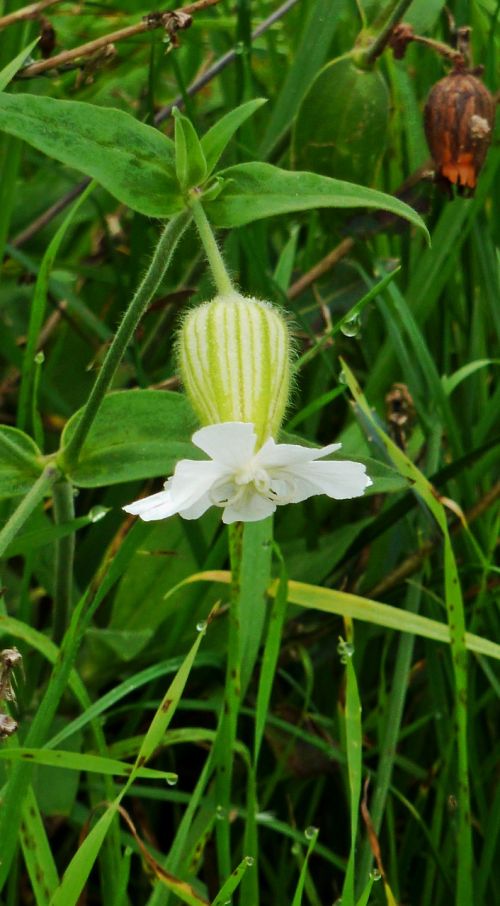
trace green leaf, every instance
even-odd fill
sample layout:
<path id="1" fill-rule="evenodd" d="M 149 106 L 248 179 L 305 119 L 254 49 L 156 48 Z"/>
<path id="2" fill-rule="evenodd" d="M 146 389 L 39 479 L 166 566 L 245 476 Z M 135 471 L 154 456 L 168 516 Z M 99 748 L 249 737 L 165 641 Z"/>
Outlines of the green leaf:
<path id="1" fill-rule="evenodd" d="M 50 906 L 74 906 L 79 896 L 92 867 L 97 857 L 113 819 L 118 810 L 118 802 L 114 801 L 99 819 L 76 852 L 63 875 L 60 885 L 55 891 L 50 901 Z"/>
<path id="2" fill-rule="evenodd" d="M 441 622 L 360 596 L 311 584 L 289 580 L 288 585 L 288 602 L 309 609 L 313 609 L 378 625 L 401 632 L 407 632 L 422 637 L 449 644 L 451 640 L 449 626 Z M 465 637 L 465 647 L 470 651 L 500 660 L 500 645 L 490 639 L 466 632 Z M 202 581 L 230 584 L 231 573 L 223 570 L 212 570 L 191 575 L 168 593 L 170 594 L 189 584 Z M 268 594 L 273 597 L 278 593 L 279 583 L 275 580 L 268 590 Z"/>
<path id="3" fill-rule="evenodd" d="M 224 189 L 216 199 L 205 204 L 207 215 L 215 226 L 228 228 L 241 226 L 256 220 L 280 214 L 319 208 L 342 208 L 365 207 L 388 211 L 405 219 L 419 228 L 429 237 L 427 227 L 421 218 L 410 206 L 387 194 L 358 185 L 307 172 L 289 172 L 269 164 L 256 162 L 236 165 L 218 173 L 225 181 Z"/>
<path id="4" fill-rule="evenodd" d="M 450 396 L 460 383 L 479 370 L 490 365 L 496 365 L 500 364 L 500 360 L 496 359 L 481 359 L 466 364 L 459 369 L 453 374 L 449 376 L 443 376 L 441 380 L 446 396 Z"/>
<path id="5" fill-rule="evenodd" d="M 226 147 L 239 127 L 261 107 L 267 100 L 263 98 L 258 98 L 247 102 L 230 111 L 211 127 L 201 140 L 201 144 L 205 157 L 207 168 L 207 176 L 212 173 Z"/>
<path id="6" fill-rule="evenodd" d="M 293 55 L 293 61 L 286 72 L 283 83 L 275 102 L 259 151 L 259 156 L 263 159 L 267 159 L 288 130 L 304 96 L 317 72 L 328 59 L 334 33 L 342 21 L 343 3 L 332 4 L 332 0 L 318 0 L 308 6 L 309 14 L 306 19 L 300 11 L 300 27 L 294 37 L 298 42 Z"/>
<path id="7" fill-rule="evenodd" d="M 16 74 L 25 64 L 33 49 L 39 41 L 39 37 L 38 37 L 25 48 L 9 63 L 4 68 L 0 73 L 0 91 L 3 91 L 12 80 Z"/>
<path id="8" fill-rule="evenodd" d="M 292 161 L 297 169 L 309 170 L 339 179 L 372 184 L 387 143 L 390 103 L 390 96 L 383 76 L 375 69 L 361 69 L 349 58 L 341 58 L 333 61 L 321 70 L 305 96 L 297 116 L 293 133 Z"/>
<path id="9" fill-rule="evenodd" d="M 241 882 L 247 869 L 253 865 L 253 858 L 246 856 L 243 859 L 224 884 L 213 901 L 212 906 L 224 906 L 232 901 L 231 897 Z"/>
<path id="10" fill-rule="evenodd" d="M 0 499 L 6 499 L 22 495 L 28 492 L 42 471 L 42 465 L 37 459 L 42 455 L 35 443 L 24 432 L 9 426 L 0 426 Z"/>
<path id="11" fill-rule="evenodd" d="M 175 177 L 174 162 L 174 147 L 172 141 L 157 130 L 136 120 L 128 114 L 113 108 L 104 108 L 77 101 L 63 101 L 47 97 L 24 94 L 1 94 L 0 99 L 0 129 L 24 140 L 42 152 L 94 178 L 119 200 L 138 212 L 148 216 L 166 217 L 182 209 L 183 205 Z"/>
<path id="12" fill-rule="evenodd" d="M 173 113 L 175 120 L 175 153 L 177 178 L 182 191 L 186 191 L 203 183 L 207 175 L 207 165 L 200 141 L 190 120 L 179 112 L 175 107 Z"/>
<path id="13" fill-rule="evenodd" d="M 38 273 L 30 309 L 29 321 L 25 348 L 23 358 L 19 396 L 17 425 L 25 431 L 30 427 L 29 409 L 33 404 L 33 388 L 35 381 L 36 368 L 35 357 L 45 313 L 50 282 L 50 275 L 61 244 L 66 236 L 67 231 L 79 209 L 95 188 L 95 183 L 91 182 L 85 191 L 79 196 L 71 207 L 63 222 L 52 238 L 44 253 Z"/>
<path id="14" fill-rule="evenodd" d="M 309 859 L 315 847 L 319 831 L 318 828 L 311 827 L 306 830 L 305 834 L 306 838 L 309 842 L 305 857 L 302 864 L 300 873 L 293 899 L 292 906 L 302 906 L 303 900 L 303 894 L 307 876 Z"/>
<path id="15" fill-rule="evenodd" d="M 14 748 L 0 749 L 0 760 L 29 761 L 35 764 L 86 772 L 129 777 L 132 770 L 132 765 L 113 759 L 91 754 L 87 754 L 68 750 L 59 750 L 40 748 L 20 747 Z M 159 780 L 176 781 L 177 775 L 164 771 L 143 767 L 134 766 L 134 777 Z"/>
<path id="16" fill-rule="evenodd" d="M 70 470 L 69 475 L 74 484 L 84 487 L 98 487 L 122 482 L 168 475 L 179 458 L 197 456 L 189 438 L 198 425 L 184 395 L 166 391 L 142 390 L 125 390 L 111 393 L 105 398 L 84 445 L 78 463 Z M 62 435 L 62 447 L 66 446 L 74 432 L 81 414 L 81 409 L 68 422 Z"/>
<path id="17" fill-rule="evenodd" d="M 37 800 L 31 787 L 29 787 L 24 806 L 20 838 L 24 860 L 34 894 L 37 906 L 48 906 L 51 895 L 58 886 L 59 881 L 56 867 Z"/>

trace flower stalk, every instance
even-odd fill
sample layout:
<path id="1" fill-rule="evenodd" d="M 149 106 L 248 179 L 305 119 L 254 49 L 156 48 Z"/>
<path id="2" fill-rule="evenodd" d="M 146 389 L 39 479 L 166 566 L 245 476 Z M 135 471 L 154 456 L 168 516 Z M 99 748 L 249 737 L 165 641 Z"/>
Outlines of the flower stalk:
<path id="1" fill-rule="evenodd" d="M 160 284 L 170 264 L 176 246 L 191 220 L 191 213 L 183 212 L 171 219 L 161 235 L 149 267 L 121 321 L 90 394 L 77 427 L 67 446 L 62 452 L 61 465 L 65 471 L 70 471 L 77 463 L 84 443 L 98 412 L 103 399 L 111 384 L 124 353 L 133 336 L 139 322 Z"/>
<path id="2" fill-rule="evenodd" d="M 217 822 L 218 864 L 220 877 L 227 877 L 231 871 L 230 813 L 234 752 L 237 735 L 238 714 L 241 702 L 240 666 L 241 660 L 240 606 L 241 586 L 241 573 L 243 542 L 243 523 L 239 522 L 229 526 L 229 548 L 231 572 L 231 591 L 229 612 L 228 641 L 224 703 L 224 710 L 218 734 L 218 754 L 216 772 L 216 786 L 217 804 L 220 811 L 221 820 Z"/>
<path id="3" fill-rule="evenodd" d="M 226 267 L 224 260 L 220 251 L 212 229 L 202 205 L 201 201 L 194 197 L 190 205 L 190 209 L 206 254 L 216 288 L 219 294 L 223 296 L 233 292 L 234 288 Z"/>

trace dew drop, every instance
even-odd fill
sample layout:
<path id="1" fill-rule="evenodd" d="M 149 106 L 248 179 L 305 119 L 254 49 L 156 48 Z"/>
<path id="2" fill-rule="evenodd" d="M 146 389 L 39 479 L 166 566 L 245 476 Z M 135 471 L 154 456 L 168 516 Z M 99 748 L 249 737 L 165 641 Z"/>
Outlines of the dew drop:
<path id="1" fill-rule="evenodd" d="M 340 329 L 343 335 L 349 338 L 357 337 L 359 335 L 361 327 L 361 319 L 359 315 L 355 315 L 354 317 L 346 321 L 341 324 Z"/>
<path id="2" fill-rule="evenodd" d="M 216 819 L 219 820 L 224 820 L 226 816 L 226 811 L 222 805 L 217 805 L 216 810 Z"/>
<path id="3" fill-rule="evenodd" d="M 200 621 L 196 624 L 196 628 L 197 632 L 203 632 L 206 630 L 207 626 L 207 621 Z"/>
<path id="4" fill-rule="evenodd" d="M 355 650 L 353 645 L 349 643 L 344 641 L 343 639 L 339 639 L 339 643 L 337 649 L 338 653 L 340 656 L 341 663 L 346 664 L 350 658 L 352 658 Z"/>
<path id="5" fill-rule="evenodd" d="M 374 869 L 371 873 L 371 877 L 374 882 L 376 882 L 380 880 L 382 876 L 379 870 L 378 869 Z"/>
<path id="6" fill-rule="evenodd" d="M 313 826 L 310 826 L 305 829 L 304 835 L 307 840 L 311 840 L 315 839 L 318 834 L 319 830 L 318 828 Z"/>
<path id="7" fill-rule="evenodd" d="M 347 377 L 343 369 L 339 372 L 338 377 L 338 382 L 341 384 L 346 385 L 347 383 Z"/>
<path id="8" fill-rule="evenodd" d="M 91 523 L 96 523 L 104 517 L 108 511 L 108 507 L 99 506 L 95 506 L 89 511 L 88 515 Z"/>
<path id="9" fill-rule="evenodd" d="M 44 351 L 40 351 L 35 355 L 34 360 L 34 362 L 38 365 L 39 365 L 43 364 L 45 360 L 45 356 L 43 352 Z"/>
<path id="10" fill-rule="evenodd" d="M 254 865 L 255 859 L 254 861 L 254 857 L 250 856 L 246 856 L 245 859 L 245 861 L 246 865 L 250 867 Z"/>
<path id="11" fill-rule="evenodd" d="M 167 776 L 166 781 L 169 786 L 174 786 L 177 784 L 178 780 L 178 776 L 174 774 L 170 774 L 168 775 Z"/>

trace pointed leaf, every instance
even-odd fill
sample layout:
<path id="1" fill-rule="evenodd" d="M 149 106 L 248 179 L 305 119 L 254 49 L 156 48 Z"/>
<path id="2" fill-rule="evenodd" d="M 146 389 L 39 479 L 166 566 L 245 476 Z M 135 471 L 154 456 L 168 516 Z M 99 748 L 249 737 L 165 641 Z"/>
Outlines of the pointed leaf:
<path id="1" fill-rule="evenodd" d="M 12 61 L 8 63 L 0 73 L 0 91 L 3 91 L 11 81 L 19 70 L 23 67 L 30 56 L 31 52 L 38 42 L 40 37 L 38 37 L 33 41 L 17 55 Z"/>
<path id="2" fill-rule="evenodd" d="M 173 113 L 175 120 L 175 151 L 177 180 L 183 192 L 203 183 L 207 174 L 207 165 L 200 141 L 190 120 L 179 112 L 175 107 Z"/>
<path id="3" fill-rule="evenodd" d="M 159 131 L 136 120 L 128 114 L 117 109 L 100 107 L 77 101 L 63 101 L 47 97 L 24 94 L 1 94 L 0 99 L 0 129 L 24 140 L 46 154 L 94 178 L 119 200 L 135 210 L 148 216 L 164 217 L 182 209 L 183 205 L 175 177 L 173 143 Z"/>
<path id="4" fill-rule="evenodd" d="M 365 207 L 388 211 L 401 217 L 423 230 L 428 239 L 429 235 L 424 221 L 410 206 L 387 194 L 358 185 L 307 172 L 289 172 L 265 163 L 254 162 L 236 165 L 218 173 L 225 181 L 224 190 L 216 199 L 205 204 L 207 215 L 214 225 L 227 228 L 240 226 L 265 217 L 297 211 L 328 207 L 341 208 Z"/>
<path id="5" fill-rule="evenodd" d="M 247 102 L 230 111 L 211 127 L 201 140 L 201 144 L 204 152 L 207 165 L 208 175 L 212 173 L 221 156 L 237 129 L 263 105 L 268 99 L 258 98 Z"/>

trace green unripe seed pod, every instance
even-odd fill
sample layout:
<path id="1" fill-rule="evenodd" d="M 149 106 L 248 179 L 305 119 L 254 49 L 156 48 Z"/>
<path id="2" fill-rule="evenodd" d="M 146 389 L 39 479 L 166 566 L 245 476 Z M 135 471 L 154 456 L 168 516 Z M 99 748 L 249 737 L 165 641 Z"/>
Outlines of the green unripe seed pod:
<path id="1" fill-rule="evenodd" d="M 245 297 L 235 291 L 224 295 L 220 295 L 192 310 L 183 321 L 178 341 L 178 353 L 181 375 L 186 393 L 203 425 L 232 421 L 253 423 L 260 445 L 270 436 L 276 437 L 285 413 L 290 391 L 290 341 L 288 325 L 279 310 L 267 302 Z"/>
<path id="2" fill-rule="evenodd" d="M 308 91 L 300 107 L 293 134 L 292 156 L 294 168 L 310 170 L 335 178 L 369 185 L 373 183 L 376 170 L 386 146 L 389 117 L 390 97 L 384 78 L 376 68 L 362 69 L 349 58 L 341 58 L 326 65 L 318 74 Z"/>

